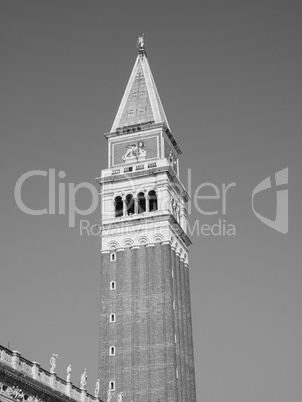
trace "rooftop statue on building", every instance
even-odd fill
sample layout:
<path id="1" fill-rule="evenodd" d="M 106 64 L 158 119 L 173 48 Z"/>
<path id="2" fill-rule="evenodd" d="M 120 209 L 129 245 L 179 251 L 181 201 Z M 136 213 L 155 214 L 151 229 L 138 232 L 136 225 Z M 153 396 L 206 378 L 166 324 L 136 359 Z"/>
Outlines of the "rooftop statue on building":
<path id="1" fill-rule="evenodd" d="M 98 379 L 96 383 L 95 390 L 95 394 L 94 392 L 95 397 L 99 397 L 100 387 L 100 379 Z"/>
<path id="2" fill-rule="evenodd" d="M 122 392 L 120 393 L 119 394 L 117 398 L 117 402 L 122 402 L 122 401 L 124 397 Z"/>
<path id="3" fill-rule="evenodd" d="M 85 368 L 81 376 L 80 385 L 81 389 L 84 390 L 87 384 L 87 379 L 86 368 Z"/>
<path id="4" fill-rule="evenodd" d="M 105 402 L 111 402 L 112 397 L 111 390 L 112 389 L 108 389 L 107 394 L 106 392 L 107 401 Z"/>
<path id="5" fill-rule="evenodd" d="M 50 363 L 51 367 L 50 369 L 50 373 L 55 373 L 56 363 L 57 358 L 58 360 L 58 354 L 53 354 L 51 358 L 50 359 Z"/>
<path id="6" fill-rule="evenodd" d="M 70 382 L 72 367 L 71 369 L 71 364 L 69 364 L 66 371 L 67 371 L 66 382 Z"/>

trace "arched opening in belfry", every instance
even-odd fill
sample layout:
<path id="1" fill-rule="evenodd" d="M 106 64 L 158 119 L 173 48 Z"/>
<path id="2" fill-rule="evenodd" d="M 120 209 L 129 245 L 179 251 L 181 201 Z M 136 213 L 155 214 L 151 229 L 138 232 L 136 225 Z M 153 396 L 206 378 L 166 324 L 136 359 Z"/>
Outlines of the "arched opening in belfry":
<path id="1" fill-rule="evenodd" d="M 146 199 L 144 193 L 140 192 L 137 197 L 138 203 L 138 213 L 144 213 L 146 210 Z"/>
<path id="2" fill-rule="evenodd" d="M 126 202 L 127 214 L 130 215 L 134 214 L 134 199 L 132 195 L 130 194 L 129 193 L 126 197 Z"/>
<path id="3" fill-rule="evenodd" d="M 149 198 L 149 210 L 150 212 L 155 211 L 158 209 L 158 205 L 157 196 L 156 192 L 154 190 L 150 190 L 148 194 Z"/>
<path id="4" fill-rule="evenodd" d="M 119 217 L 123 216 L 123 201 L 121 196 L 117 196 L 114 201 L 115 205 L 115 217 Z"/>

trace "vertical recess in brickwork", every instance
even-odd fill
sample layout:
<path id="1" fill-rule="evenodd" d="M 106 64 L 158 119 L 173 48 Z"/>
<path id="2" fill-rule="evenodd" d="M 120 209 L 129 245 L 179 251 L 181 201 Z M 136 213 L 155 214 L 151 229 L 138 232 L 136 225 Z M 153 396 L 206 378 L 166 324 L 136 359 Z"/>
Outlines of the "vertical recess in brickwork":
<path id="1" fill-rule="evenodd" d="M 139 315 L 140 303 L 139 296 L 140 298 L 139 279 L 139 271 L 144 267 L 141 267 L 141 262 L 143 257 L 142 254 L 145 251 L 141 248 L 133 250 L 135 253 L 135 258 L 132 262 L 133 271 L 132 274 L 132 280 L 133 310 L 133 328 L 132 351 L 132 360 L 134 371 L 133 380 L 134 378 L 133 387 L 133 393 L 139 393 L 140 389 L 139 385 L 140 377 L 140 368 L 141 358 L 139 348 L 139 324 L 140 319 Z"/>
<path id="2" fill-rule="evenodd" d="M 140 363 L 138 369 L 141 389 L 146 390 L 148 386 L 148 362 L 147 347 L 148 349 L 147 340 L 147 315 L 146 317 L 147 310 L 146 301 L 147 303 L 146 282 L 146 250 L 145 246 L 141 246 L 139 250 L 139 256 L 138 283 L 138 309 L 137 313 L 138 321 L 138 328 L 137 332 L 138 336 L 137 341 L 137 346 L 139 350 Z"/>
<path id="3" fill-rule="evenodd" d="M 161 246 L 162 250 L 162 263 L 164 276 L 165 286 L 164 292 L 165 304 L 166 333 L 166 366 L 165 370 L 166 382 L 166 386 L 164 400 L 176 400 L 175 385 L 175 357 L 176 355 L 174 338 L 175 340 L 175 324 L 174 320 L 173 299 L 173 279 L 171 274 L 172 270 L 171 253 L 171 246 L 168 244 L 164 244 Z"/>
<path id="4" fill-rule="evenodd" d="M 100 369 L 99 377 L 104 388 L 108 384 L 109 380 L 107 374 L 109 365 L 108 354 L 109 347 L 108 340 L 108 326 L 106 321 L 106 317 L 108 309 L 109 299 L 109 284 L 110 280 L 109 275 L 109 253 L 105 253 L 101 255 L 101 272 L 100 295 L 101 299 L 100 310 L 100 318 L 99 341 L 99 357 L 100 361 L 104 362 Z"/>
<path id="5" fill-rule="evenodd" d="M 146 275 L 146 306 L 147 312 L 146 310 L 147 324 L 147 338 L 146 342 L 147 346 L 147 366 L 149 370 L 147 381 L 148 381 L 147 391 L 147 395 L 151 395 L 152 391 L 152 384 L 151 371 L 151 359 L 152 354 L 151 341 L 151 328 L 152 324 L 151 319 L 152 293 L 153 294 L 151 286 L 152 274 L 152 269 L 153 269 L 151 261 L 152 261 L 152 247 L 146 248 L 144 245 L 145 253 Z M 149 256 L 150 253 L 151 259 Z"/>
<path id="6" fill-rule="evenodd" d="M 181 277 L 180 266 L 179 262 L 180 262 L 179 258 L 175 252 L 175 267 L 177 282 L 177 298 L 178 302 L 177 305 L 178 327 L 178 347 L 179 355 L 177 368 L 178 370 L 178 381 L 177 379 L 179 400 L 182 401 L 184 400 L 184 394 L 183 373 L 183 355 L 184 351 L 183 349 L 184 345 L 183 332 L 183 327 L 182 329 L 183 323 L 182 305 L 181 288 Z"/>
<path id="7" fill-rule="evenodd" d="M 185 345 L 185 356 L 186 378 L 186 397 L 189 401 L 190 399 L 190 393 L 191 395 L 190 386 L 191 373 L 190 366 L 190 349 L 189 330 L 188 326 L 189 326 L 190 315 L 187 294 L 188 290 L 187 285 L 188 285 L 187 280 L 187 269 L 184 264 L 184 261 L 181 260 L 181 269 L 183 273 L 183 290 L 184 312 L 184 323 Z"/>
<path id="8" fill-rule="evenodd" d="M 190 397 L 193 401 L 194 399 L 196 394 L 196 390 L 194 366 L 194 360 L 193 337 L 192 325 L 191 308 L 190 290 L 189 273 L 189 267 L 185 265 L 184 266 L 184 267 L 186 275 L 186 284 L 187 294 L 186 292 L 187 303 L 188 309 L 187 307 L 188 314 L 187 319 L 188 339 L 189 357 L 190 379 L 189 384 L 191 395 L 190 393 Z"/>
<path id="9" fill-rule="evenodd" d="M 131 296 L 132 288 L 131 280 L 133 267 L 133 261 L 134 251 L 127 247 L 123 252 L 124 258 L 123 265 L 119 267 L 120 272 L 118 276 L 121 282 L 121 296 L 120 300 L 121 322 L 117 325 L 120 349 L 120 358 L 118 362 L 120 366 L 118 370 L 120 378 L 119 379 L 119 385 L 118 392 L 123 392 L 123 394 L 129 396 L 127 392 L 131 384 L 131 367 L 132 345 L 132 327 L 133 323 L 132 306 L 132 300 Z"/>
<path id="10" fill-rule="evenodd" d="M 179 331 L 179 318 L 178 311 L 179 307 L 178 290 L 178 274 L 176 264 L 176 258 L 175 250 L 171 248 L 171 258 L 173 269 L 174 274 L 173 275 L 173 296 L 175 303 L 174 317 L 175 327 L 175 333 L 178 340 L 180 336 Z M 175 345 L 175 363 L 174 367 L 173 374 L 175 385 L 176 390 L 177 400 L 181 400 L 179 398 L 179 379 L 176 378 L 176 370 L 177 368 L 180 364 L 180 345 L 179 340 Z"/>
<path id="11" fill-rule="evenodd" d="M 137 359 L 136 342 L 137 309 L 136 292 L 138 285 L 137 277 L 139 265 L 139 249 L 132 249 L 131 252 L 130 268 L 131 272 L 128 278 L 128 283 L 127 288 L 129 292 L 129 312 L 130 316 L 127 318 L 130 324 L 129 329 L 129 334 L 130 338 L 127 347 L 127 370 L 128 374 L 125 373 L 125 378 L 127 378 L 127 382 L 131 395 L 127 395 L 130 400 L 133 396 L 132 393 L 136 392 L 137 382 L 137 372 L 136 363 Z M 130 382 L 128 379 L 130 374 L 131 375 Z"/>
<path id="12" fill-rule="evenodd" d="M 169 345 L 169 341 L 167 327 L 167 317 L 168 313 L 167 309 L 169 304 L 168 305 L 167 299 L 168 287 L 166 281 L 167 268 L 165 258 L 164 247 L 159 244 L 155 244 L 155 251 L 159 253 L 160 259 L 161 280 L 161 284 L 162 304 L 162 314 L 163 338 L 163 354 L 162 358 L 163 364 L 163 375 L 164 385 L 163 389 L 164 393 L 162 394 L 163 400 L 167 400 L 167 390 L 165 385 L 167 381 L 167 364 L 168 360 L 167 357 Z"/>
<path id="13" fill-rule="evenodd" d="M 109 369 L 110 375 L 108 381 L 113 380 L 116 382 L 116 378 L 114 378 L 115 368 L 117 363 L 116 360 L 118 356 L 117 354 L 118 350 L 117 335 L 117 328 L 115 324 L 111 325 L 108 322 L 108 316 L 113 310 L 118 317 L 119 315 L 117 311 L 118 301 L 119 282 L 118 277 L 118 264 L 121 264 L 121 259 L 117 252 L 117 258 L 120 260 L 110 261 L 109 264 L 109 281 L 115 281 L 116 286 L 114 290 L 109 291 L 109 301 L 107 315 L 108 340 L 108 349 L 113 345 L 115 349 L 115 356 L 109 356 Z"/>
<path id="14" fill-rule="evenodd" d="M 186 307 L 185 288 L 185 284 L 183 266 L 182 262 L 180 259 L 179 255 L 177 256 L 180 276 L 180 286 L 181 308 L 181 337 L 182 343 L 181 366 L 181 370 L 182 390 L 183 400 L 187 399 L 187 385 L 186 377 L 187 373 L 186 358 L 186 348 L 187 344 L 186 331 L 186 319 L 187 321 L 186 312 Z"/>
<path id="15" fill-rule="evenodd" d="M 172 301 L 172 338 L 178 337 L 178 330 L 177 305 L 177 299 L 176 301 L 177 293 L 177 286 L 175 274 L 175 253 L 169 244 L 167 246 L 169 250 L 170 266 L 171 293 Z M 179 347 L 179 343 L 174 343 L 173 348 L 173 357 L 171 360 L 171 368 L 170 372 L 171 384 L 172 395 L 170 400 L 178 401 L 178 385 L 176 375 L 176 370 L 178 362 L 178 353 L 177 348 Z M 173 276 L 171 275 L 173 270 Z"/>
<path id="16" fill-rule="evenodd" d="M 154 327 L 154 337 L 153 341 L 154 357 L 154 366 L 153 370 L 155 374 L 154 377 L 155 382 L 153 386 L 156 393 L 155 395 L 162 395 L 165 385 L 164 363 L 166 354 L 165 348 L 164 307 L 164 299 L 162 289 L 162 272 L 161 247 L 157 245 L 154 247 L 150 247 L 150 249 L 154 254 L 153 258 L 154 264 L 152 268 L 153 276 L 153 292 L 154 296 L 153 303 L 153 314 L 152 327 Z"/>
<path id="17" fill-rule="evenodd" d="M 180 290 L 181 288 L 182 318 L 182 338 L 183 342 L 182 349 L 182 383 L 184 384 L 183 391 L 183 397 L 185 401 L 188 396 L 187 394 L 188 390 L 187 373 L 188 369 L 187 362 L 187 356 L 188 350 L 187 346 L 188 342 L 187 333 L 187 321 L 186 300 L 185 275 L 183 263 L 178 255 L 180 275 L 181 283 Z"/>
<path id="18" fill-rule="evenodd" d="M 163 290 L 164 286 L 163 281 L 163 274 L 162 274 L 164 267 L 162 267 L 162 250 L 160 245 L 156 245 L 155 249 L 156 265 L 156 290 L 158 298 L 156 313 L 157 316 L 155 325 L 158 325 L 158 352 L 156 355 L 157 360 L 156 363 L 158 368 L 159 368 L 157 377 L 158 383 L 158 394 L 163 394 L 165 389 L 166 381 L 165 373 L 166 355 L 166 336 L 165 315 L 165 311 L 164 294 Z"/>
<path id="19" fill-rule="evenodd" d="M 110 300 L 111 306 L 115 306 L 118 322 L 115 328 L 110 328 L 110 343 L 115 346 L 116 350 L 115 355 L 109 358 L 109 373 L 110 379 L 115 380 L 115 388 L 117 392 L 119 388 L 121 383 L 121 374 L 120 370 L 122 361 L 121 360 L 122 352 L 121 354 L 120 333 L 122 329 L 123 321 L 123 313 L 121 309 L 121 302 L 122 298 L 123 286 L 121 275 L 124 268 L 125 256 L 125 252 L 119 249 L 117 252 L 116 266 L 115 270 L 112 270 L 111 275 L 112 279 L 116 281 L 116 289 L 110 293 Z"/>
<path id="20" fill-rule="evenodd" d="M 192 366 L 191 357 L 192 359 L 191 352 L 191 340 L 192 334 L 190 329 L 191 325 L 190 301 L 190 294 L 187 293 L 189 289 L 188 287 L 189 285 L 188 278 L 189 280 L 189 271 L 187 266 L 186 266 L 183 261 L 183 267 L 185 278 L 185 288 L 186 294 L 185 292 L 186 302 L 186 324 L 187 344 L 187 348 L 188 352 L 186 357 L 187 371 L 187 394 L 189 399 L 190 399 L 192 394 L 191 389 L 193 385 L 192 382 Z"/>
<path id="21" fill-rule="evenodd" d="M 149 314 L 150 318 L 150 344 L 149 342 L 150 355 L 149 359 L 150 363 L 150 379 L 151 389 L 153 393 L 158 385 L 156 375 L 157 373 L 153 370 L 151 370 L 152 367 L 156 367 L 156 349 L 155 351 L 156 334 L 157 328 L 155 328 L 156 323 L 155 319 L 156 315 L 155 316 L 156 300 L 157 297 L 156 290 L 155 278 L 156 274 L 156 266 L 155 251 L 154 247 L 146 247 L 146 255 L 150 273 L 149 280 L 150 306 Z"/>

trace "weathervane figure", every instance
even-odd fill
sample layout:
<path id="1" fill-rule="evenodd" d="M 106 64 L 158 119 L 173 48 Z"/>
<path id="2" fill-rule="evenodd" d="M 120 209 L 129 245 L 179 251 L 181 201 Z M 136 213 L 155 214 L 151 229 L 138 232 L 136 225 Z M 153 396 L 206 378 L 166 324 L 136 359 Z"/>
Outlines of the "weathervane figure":
<path id="1" fill-rule="evenodd" d="M 137 44 L 138 51 L 143 51 L 144 49 L 144 33 L 138 37 Z"/>

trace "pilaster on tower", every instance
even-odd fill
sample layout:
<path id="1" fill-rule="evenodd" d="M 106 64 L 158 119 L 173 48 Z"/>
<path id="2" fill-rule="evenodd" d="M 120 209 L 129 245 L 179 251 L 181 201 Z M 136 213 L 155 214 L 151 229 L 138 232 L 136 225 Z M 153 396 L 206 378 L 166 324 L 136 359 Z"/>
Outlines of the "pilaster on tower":
<path id="1" fill-rule="evenodd" d="M 192 243 L 187 233 L 187 208 L 188 194 L 180 181 L 178 160 L 181 151 L 171 132 L 147 59 L 143 35 L 138 40 L 138 54 L 110 132 L 105 135 L 108 141 L 108 167 L 97 180 L 101 186 L 102 222 L 101 306 L 100 321 L 100 370 L 99 377 L 105 390 L 109 387 L 113 393 L 123 392 L 126 400 L 137 402 L 149 402 L 155 400 L 174 402 L 196 402 L 188 264 L 188 246 Z"/>

